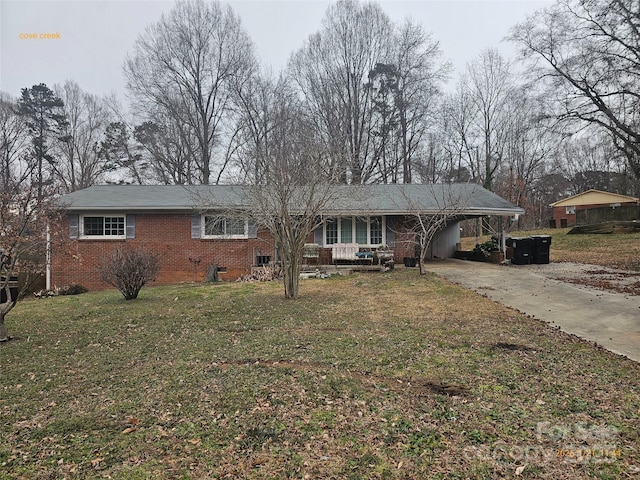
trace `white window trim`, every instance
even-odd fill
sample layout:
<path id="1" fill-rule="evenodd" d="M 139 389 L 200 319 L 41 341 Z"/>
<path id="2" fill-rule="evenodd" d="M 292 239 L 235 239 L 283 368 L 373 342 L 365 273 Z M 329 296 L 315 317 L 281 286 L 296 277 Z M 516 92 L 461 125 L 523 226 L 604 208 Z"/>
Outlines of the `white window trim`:
<path id="1" fill-rule="evenodd" d="M 122 240 L 126 239 L 126 233 L 127 225 L 126 214 L 122 213 L 104 213 L 87 213 L 79 215 L 78 228 L 78 238 L 88 240 Z M 84 231 L 84 219 L 87 217 L 96 217 L 107 218 L 105 217 L 114 218 L 122 218 L 124 223 L 123 235 L 86 235 Z"/>
<path id="2" fill-rule="evenodd" d="M 206 216 L 213 217 L 216 215 L 204 215 L 204 213 L 201 217 L 201 230 L 203 239 L 225 239 L 234 240 L 249 239 L 249 223 L 248 218 L 244 218 L 244 234 L 233 234 L 229 235 L 225 234 L 221 235 L 206 235 Z M 234 217 L 222 217 L 220 218 L 226 220 Z"/>
<path id="3" fill-rule="evenodd" d="M 356 218 L 366 218 L 367 226 L 367 243 L 363 244 L 358 244 L 362 247 L 369 248 L 377 247 L 380 245 L 386 245 L 386 216 L 382 215 L 351 215 L 353 216 L 344 215 L 342 216 L 330 217 L 337 222 L 337 243 L 342 243 L 341 240 L 342 218 L 351 218 L 352 220 L 351 224 L 352 232 L 352 243 L 357 243 L 356 238 Z M 382 221 L 381 230 L 382 242 L 373 244 L 371 242 L 371 217 L 381 217 Z M 323 236 L 322 240 L 324 246 L 329 246 L 334 244 L 327 244 L 327 233 L 326 229 L 327 223 L 326 220 L 323 224 Z"/>
<path id="4" fill-rule="evenodd" d="M 568 214 L 575 214 L 575 211 L 576 207 L 574 206 L 567 206 L 565 211 L 567 215 Z"/>

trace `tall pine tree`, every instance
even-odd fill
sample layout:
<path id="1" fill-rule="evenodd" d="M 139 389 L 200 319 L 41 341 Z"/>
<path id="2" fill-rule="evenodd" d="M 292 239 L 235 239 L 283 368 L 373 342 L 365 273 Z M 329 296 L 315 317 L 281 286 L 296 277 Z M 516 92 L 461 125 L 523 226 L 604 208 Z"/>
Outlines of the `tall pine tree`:
<path id="1" fill-rule="evenodd" d="M 37 200 L 43 200 L 43 186 L 49 181 L 45 177 L 45 167 L 54 165 L 55 159 L 50 150 L 49 139 L 54 138 L 62 140 L 62 130 L 67 122 L 66 116 L 63 111 L 64 103 L 52 90 L 43 83 L 29 88 L 22 88 L 21 97 L 18 101 L 18 112 L 25 120 L 32 142 L 33 148 L 29 159 L 32 172 L 33 183 L 37 190 Z"/>

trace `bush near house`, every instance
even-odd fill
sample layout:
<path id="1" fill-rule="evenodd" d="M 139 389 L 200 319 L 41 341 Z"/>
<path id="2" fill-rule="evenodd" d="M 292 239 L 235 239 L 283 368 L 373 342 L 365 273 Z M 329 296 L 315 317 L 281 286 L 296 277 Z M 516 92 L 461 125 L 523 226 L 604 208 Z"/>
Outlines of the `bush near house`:
<path id="1" fill-rule="evenodd" d="M 128 248 L 114 250 L 111 254 L 107 256 L 99 268 L 100 278 L 103 281 L 117 288 L 126 300 L 136 299 L 140 291 L 145 284 L 156 279 L 160 268 L 160 259 L 159 254 L 140 249 Z"/>

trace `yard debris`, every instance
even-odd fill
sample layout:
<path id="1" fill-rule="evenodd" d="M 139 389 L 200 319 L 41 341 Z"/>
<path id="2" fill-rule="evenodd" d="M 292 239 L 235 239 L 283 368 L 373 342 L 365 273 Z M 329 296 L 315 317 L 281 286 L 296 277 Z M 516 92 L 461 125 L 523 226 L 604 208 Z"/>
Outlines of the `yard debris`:
<path id="1" fill-rule="evenodd" d="M 282 271 L 280 265 L 264 265 L 266 266 L 252 268 L 251 272 L 244 274 L 236 280 L 236 282 L 243 283 L 266 282 L 282 279 Z"/>
<path id="2" fill-rule="evenodd" d="M 52 289 L 44 289 L 33 293 L 34 297 L 39 298 L 43 298 L 56 296 L 63 295 L 76 295 L 88 292 L 86 288 L 81 285 L 77 284 L 72 284 L 67 286 L 56 287 Z"/>
<path id="3" fill-rule="evenodd" d="M 330 278 L 331 274 L 325 272 L 321 272 L 319 269 L 315 269 L 315 271 L 311 272 L 301 272 L 300 275 L 300 279 L 309 279 L 313 278 L 322 279 Z"/>
<path id="4" fill-rule="evenodd" d="M 588 270 L 581 276 L 572 276 L 557 277 L 558 280 L 594 288 L 605 291 L 613 291 L 619 293 L 636 296 L 640 296 L 640 281 L 637 279 L 640 278 L 640 273 L 606 268 L 594 269 Z"/>

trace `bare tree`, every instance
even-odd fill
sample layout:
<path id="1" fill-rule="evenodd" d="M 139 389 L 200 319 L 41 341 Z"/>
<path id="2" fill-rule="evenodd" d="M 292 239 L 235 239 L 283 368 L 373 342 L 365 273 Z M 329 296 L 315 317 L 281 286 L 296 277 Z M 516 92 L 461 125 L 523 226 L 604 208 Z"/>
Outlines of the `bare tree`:
<path id="1" fill-rule="evenodd" d="M 236 92 L 238 105 L 237 124 L 237 133 L 234 137 L 230 150 L 241 175 L 243 183 L 262 183 L 263 176 L 267 174 L 269 169 L 269 156 L 272 146 L 271 137 L 276 128 L 278 116 L 274 114 L 273 108 L 278 105 L 280 99 L 286 99 L 287 105 L 294 101 L 294 94 L 290 85 L 284 77 L 274 79 L 257 72 L 244 82 L 236 85 Z M 316 168 L 322 168 L 321 164 Z"/>
<path id="2" fill-rule="evenodd" d="M 401 202 L 408 207 L 407 217 L 404 226 L 405 230 L 398 232 L 410 242 L 415 244 L 419 253 L 419 271 L 420 275 L 426 274 L 426 268 L 424 263 L 435 236 L 447 226 L 464 218 L 464 211 L 468 206 L 475 192 L 478 187 L 472 184 L 433 184 L 429 186 L 430 195 L 425 195 L 424 190 L 420 190 L 421 196 L 416 196 L 410 186 L 403 186 L 402 199 L 391 199 L 392 201 Z"/>
<path id="3" fill-rule="evenodd" d="M 244 154 L 248 157 L 239 163 L 244 169 L 243 178 L 251 182 L 245 202 L 248 206 L 248 215 L 258 225 L 268 230 L 274 239 L 278 257 L 281 263 L 284 280 L 284 293 L 286 298 L 296 298 L 299 293 L 299 281 L 304 245 L 311 233 L 322 221 L 322 213 L 329 200 L 335 200 L 333 183 L 338 179 L 329 177 L 321 167 L 327 160 L 314 124 L 306 116 L 296 92 L 281 79 L 269 88 L 262 88 L 270 82 L 262 79 L 254 91 L 255 96 L 243 99 L 246 141 Z"/>
<path id="4" fill-rule="evenodd" d="M 136 111 L 144 120 L 161 124 L 160 119 L 164 117 L 171 119 L 172 135 L 179 135 L 183 145 L 187 147 L 192 163 L 197 169 L 199 183 L 209 184 L 213 173 L 220 179 L 220 173 L 214 169 L 224 167 L 224 163 L 216 165 L 215 153 L 221 142 L 221 124 L 227 119 L 233 103 L 231 80 L 251 74 L 255 63 L 251 40 L 243 29 L 239 18 L 229 6 L 224 7 L 216 1 L 191 0 L 177 3 L 175 7 L 138 37 L 133 55 L 126 59 L 124 69 L 128 88 L 133 98 Z"/>
<path id="5" fill-rule="evenodd" d="M 0 92 L 0 191 L 4 191 L 8 189 L 13 185 L 28 181 L 30 174 L 26 164 L 23 159 L 27 152 L 28 144 L 27 129 L 25 124 L 19 115 L 17 109 L 16 101 L 4 93 Z"/>
<path id="6" fill-rule="evenodd" d="M 534 80 L 545 82 L 548 86 L 548 94 L 555 100 L 558 110 L 557 115 L 560 120 L 571 123 L 576 130 L 585 125 L 594 125 L 610 134 L 616 147 L 625 157 L 631 171 L 640 179 L 640 124 L 638 120 L 640 112 L 640 3 L 630 0 L 562 0 L 547 9 L 540 11 L 512 29 L 510 39 L 521 47 L 522 57 L 529 62 Z"/>
<path id="7" fill-rule="evenodd" d="M 49 232 L 48 228 L 49 222 L 54 223 L 60 214 L 51 201 L 52 196 L 46 188 L 40 190 L 37 185 L 19 184 L 13 183 L 0 190 L 0 291 L 4 300 L 0 304 L 0 342 L 10 339 L 5 322 L 6 315 L 13 309 L 19 299 L 30 287 L 35 280 L 46 271 L 47 245 L 52 242 L 57 243 L 61 241 L 56 232 Z M 20 275 L 20 284 L 13 282 Z"/>
<path id="8" fill-rule="evenodd" d="M 577 194 L 589 189 L 596 189 L 608 191 L 615 191 L 622 194 L 627 194 L 632 192 L 621 191 L 615 181 L 615 177 L 619 175 L 625 176 L 626 162 L 620 156 L 608 135 L 595 131 L 592 135 L 575 137 L 565 140 L 560 147 L 557 156 L 560 168 L 565 177 L 571 180 L 571 194 Z"/>
<path id="9" fill-rule="evenodd" d="M 440 86 L 447 79 L 451 67 L 449 63 L 441 61 L 442 55 L 439 44 L 418 25 L 407 20 L 398 32 L 395 50 L 395 57 L 398 68 L 398 97 L 397 102 L 399 118 L 398 140 L 396 150 L 402 172 L 402 183 L 411 183 L 413 179 L 413 165 L 419 155 L 420 148 L 430 148 L 422 143 L 428 131 L 433 125 L 434 117 L 433 112 L 441 95 Z"/>
<path id="10" fill-rule="evenodd" d="M 136 151 L 139 152 L 140 157 L 148 167 L 147 174 L 151 180 L 164 184 L 192 185 L 197 183 L 200 177 L 192 157 L 189 152 L 189 144 L 194 142 L 195 138 L 185 138 L 185 132 L 175 123 L 175 119 L 158 115 L 155 122 L 148 121 L 134 127 L 133 137 L 137 143 Z"/>
<path id="11" fill-rule="evenodd" d="M 506 115 L 508 103 L 514 92 L 509 63 L 495 50 L 490 49 L 483 52 L 478 59 L 473 62 L 468 66 L 470 99 L 475 110 L 475 128 L 481 154 L 477 156 L 479 163 L 476 167 L 478 176 L 482 181 L 483 186 L 491 192 L 495 173 L 499 167 L 504 156 L 505 136 L 510 118 Z"/>
<path id="12" fill-rule="evenodd" d="M 544 176 L 546 169 L 546 162 L 550 161 L 556 153 L 560 138 L 553 130 L 553 125 L 547 118 L 544 107 L 535 96 L 531 95 L 529 87 L 516 87 L 514 94 L 505 107 L 505 113 L 509 119 L 504 136 L 504 160 L 495 175 L 493 186 L 493 191 L 512 203 L 525 209 L 527 213 L 526 219 L 529 223 L 528 227 L 539 227 L 542 220 L 537 212 L 533 210 L 536 201 L 532 196 L 535 191 L 537 181 Z M 525 218 L 521 216 L 518 220 L 518 227 L 524 227 Z"/>
<path id="13" fill-rule="evenodd" d="M 548 105 L 535 85 L 517 85 L 509 63 L 493 50 L 488 50 L 468 66 L 468 71 L 460 80 L 454 93 L 449 95 L 441 106 L 438 117 L 440 150 L 434 153 L 442 157 L 443 172 L 441 178 L 447 181 L 473 181 L 519 205 L 526 208 L 530 201 L 531 188 L 546 173 L 545 163 L 551 159 L 561 138 L 553 129 L 555 125 L 548 117 Z"/>
<path id="14" fill-rule="evenodd" d="M 62 127 L 60 140 L 56 142 L 59 153 L 58 160 L 53 166 L 54 175 L 65 192 L 70 192 L 90 186 L 102 179 L 105 172 L 113 168 L 100 154 L 100 141 L 111 119 L 111 115 L 105 100 L 82 90 L 77 83 L 69 80 L 63 86 L 57 85 L 53 88 L 63 102 L 67 120 L 66 124 Z"/>
<path id="15" fill-rule="evenodd" d="M 445 97 L 438 110 L 438 131 L 445 157 L 444 161 L 445 177 L 448 181 L 457 182 L 473 180 L 477 182 L 478 163 L 479 155 L 473 131 L 473 124 L 475 115 L 470 98 L 470 94 L 466 88 L 464 77 L 458 82 L 455 92 Z"/>
<path id="16" fill-rule="evenodd" d="M 354 0 L 341 0 L 327 9 L 321 30 L 309 38 L 302 49 L 295 53 L 290 62 L 289 69 L 306 100 L 313 120 L 329 153 L 330 169 L 342 178 L 343 183 L 361 184 L 370 181 L 376 166 L 373 160 L 371 95 L 368 77 L 378 63 L 390 64 L 391 54 L 392 26 L 388 17 L 376 3 L 361 3 Z"/>

